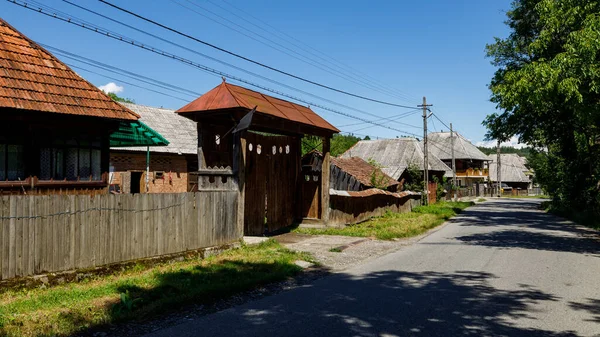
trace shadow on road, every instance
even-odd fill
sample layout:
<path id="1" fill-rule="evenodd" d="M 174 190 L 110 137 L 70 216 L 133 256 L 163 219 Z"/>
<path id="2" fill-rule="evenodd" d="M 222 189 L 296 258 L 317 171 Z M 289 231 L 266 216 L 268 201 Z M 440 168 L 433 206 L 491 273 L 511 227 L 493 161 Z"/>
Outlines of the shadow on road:
<path id="1" fill-rule="evenodd" d="M 441 273 L 437 272 L 418 273 L 395 271 L 388 271 L 368 274 L 359 278 L 346 275 L 335 275 L 336 282 L 328 282 L 328 286 L 309 288 L 285 294 L 295 296 L 293 300 L 281 298 L 273 305 L 264 303 L 251 309 L 236 309 L 229 315 L 219 318 L 235 326 L 246 326 L 246 335 L 275 335 L 286 330 L 286 335 L 302 335 L 309 332 L 313 335 L 370 336 L 524 336 L 532 337 L 543 336 L 577 336 L 573 331 L 557 332 L 516 326 L 510 319 L 525 318 L 535 319 L 528 314 L 529 306 L 546 301 L 559 301 L 553 296 L 523 284 L 519 290 L 504 290 L 495 288 L 488 282 L 496 276 L 488 273 L 474 272 Z M 223 336 L 233 331 L 226 328 L 222 332 Z M 224 328 L 218 320 L 219 329 Z"/>
<path id="2" fill-rule="evenodd" d="M 531 201 L 508 202 L 496 201 L 495 202 L 485 203 L 469 209 L 459 218 L 454 221 L 460 222 L 460 226 L 473 226 L 486 228 L 485 232 L 456 237 L 458 240 L 468 244 L 501 248 L 519 248 L 588 254 L 600 254 L 600 237 L 597 231 L 576 225 L 559 217 L 539 211 L 539 202 Z M 493 231 L 488 230 L 493 227 Z"/>
<path id="3" fill-rule="evenodd" d="M 588 298 L 585 303 L 570 302 L 569 304 L 572 309 L 580 311 L 586 311 L 594 316 L 590 321 L 600 323 L 600 299 L 596 299 Z"/>

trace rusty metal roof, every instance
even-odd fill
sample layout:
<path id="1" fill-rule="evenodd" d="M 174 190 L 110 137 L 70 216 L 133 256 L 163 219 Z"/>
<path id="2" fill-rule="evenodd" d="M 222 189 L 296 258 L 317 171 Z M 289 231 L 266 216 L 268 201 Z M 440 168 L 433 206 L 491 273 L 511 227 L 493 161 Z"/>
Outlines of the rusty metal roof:
<path id="1" fill-rule="evenodd" d="M 46 50 L 25 36 L 0 18 L 0 107 L 55 113 L 85 116 L 101 117 L 120 120 L 136 120 L 140 117 L 130 110 L 115 102 L 100 90 L 84 79 Z"/>
<path id="2" fill-rule="evenodd" d="M 331 158 L 331 163 L 350 175 L 352 176 L 362 184 L 368 187 L 374 187 L 372 180 L 373 173 L 375 172 L 375 179 L 387 188 L 391 186 L 399 185 L 399 182 L 386 174 L 380 169 L 370 164 L 361 158 L 357 157 L 350 157 L 348 158 Z"/>
<path id="3" fill-rule="evenodd" d="M 235 108 L 244 108 L 251 109 L 257 106 L 257 112 L 268 115 L 311 126 L 331 131 L 336 133 L 340 131 L 309 108 L 301 105 L 277 98 L 255 91 L 239 86 L 230 84 L 223 81 L 221 84 L 185 106 L 176 111 L 179 113 L 186 113 L 211 111 Z"/>

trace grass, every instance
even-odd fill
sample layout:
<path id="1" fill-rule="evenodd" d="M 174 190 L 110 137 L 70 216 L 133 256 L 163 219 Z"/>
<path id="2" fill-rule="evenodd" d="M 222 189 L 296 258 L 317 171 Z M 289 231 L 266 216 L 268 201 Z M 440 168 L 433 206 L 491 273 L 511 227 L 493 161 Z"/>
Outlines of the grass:
<path id="1" fill-rule="evenodd" d="M 600 230 L 600 217 L 592 211 L 581 211 L 579 212 L 553 206 L 552 201 L 545 201 L 541 203 L 541 208 L 549 213 L 557 215 L 570 220 L 580 225 L 581 225 L 598 230 Z"/>
<path id="2" fill-rule="evenodd" d="M 45 289 L 9 290 L 0 295 L 0 336 L 64 336 L 84 331 L 92 327 L 129 320 L 142 320 L 157 314 L 170 311 L 190 303 L 207 304 L 253 288 L 257 286 L 285 279 L 300 272 L 302 268 L 293 263 L 298 260 L 313 262 L 311 255 L 289 251 L 271 239 L 256 246 L 243 246 L 203 260 L 193 259 L 162 264 L 153 268 L 136 267 L 110 276 L 101 276 L 78 283 L 66 284 Z"/>
<path id="3" fill-rule="evenodd" d="M 432 205 L 415 207 L 411 213 L 393 213 L 389 212 L 382 216 L 357 224 L 347 226 L 343 228 L 327 228 L 323 229 L 309 228 L 295 228 L 294 232 L 305 234 L 320 235 L 338 235 L 358 237 L 374 237 L 381 240 L 389 240 L 397 238 L 402 238 L 420 235 L 428 230 L 437 226 L 473 204 L 472 202 L 440 202 Z"/>
<path id="4" fill-rule="evenodd" d="M 329 252 L 334 252 L 338 253 L 342 252 L 342 248 L 340 247 L 334 247 L 330 249 L 329 248 Z"/>
<path id="5" fill-rule="evenodd" d="M 480 198 L 476 201 L 479 202 L 484 202 L 487 200 L 483 198 Z"/>
<path id="6" fill-rule="evenodd" d="M 526 195 L 520 196 L 506 195 L 501 196 L 504 198 L 514 198 L 533 199 L 550 199 L 550 197 L 546 195 Z"/>

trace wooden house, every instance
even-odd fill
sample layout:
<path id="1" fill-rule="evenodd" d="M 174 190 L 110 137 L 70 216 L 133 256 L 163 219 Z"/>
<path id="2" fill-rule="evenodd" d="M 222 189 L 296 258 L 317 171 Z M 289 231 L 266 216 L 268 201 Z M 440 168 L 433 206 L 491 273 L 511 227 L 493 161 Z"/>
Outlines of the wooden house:
<path id="1" fill-rule="evenodd" d="M 109 147 L 111 142 L 118 137 L 132 138 L 134 124 L 139 127 L 135 133 L 143 134 L 146 130 L 136 124 L 139 116 L 127 108 L 118 104 L 43 48 L 0 19 L 0 193 L 22 194 L 77 193 L 107 193 L 109 162 Z"/>
<path id="2" fill-rule="evenodd" d="M 164 146 L 142 147 L 111 147 L 110 154 L 110 167 L 109 182 L 114 193 L 178 193 L 193 190 L 196 182 L 188 180 L 189 172 L 194 172 L 198 170 L 197 159 L 197 134 L 196 123 L 189 119 L 181 116 L 173 110 L 127 103 L 119 103 L 140 116 L 139 120 L 168 140 L 169 144 Z"/>
<path id="3" fill-rule="evenodd" d="M 526 190 L 532 187 L 531 184 L 532 180 L 530 176 L 531 172 L 525 164 L 526 162 L 523 157 L 516 154 L 501 154 L 501 182 L 506 184 L 514 189 Z M 498 175 L 497 154 L 491 154 L 487 157 L 490 161 L 489 168 L 490 169 L 489 176 L 489 180 L 492 184 L 497 182 Z"/>
<path id="4" fill-rule="evenodd" d="M 397 181 L 401 182 L 405 181 L 409 178 L 407 170 L 409 166 L 413 165 L 422 172 L 424 171 L 424 156 L 422 147 L 417 139 L 408 137 L 403 138 L 374 140 L 361 140 L 351 148 L 341 155 L 340 158 L 344 158 L 359 157 L 366 161 L 372 160 L 379 164 L 383 172 Z M 430 181 L 436 177 L 441 181 L 444 174 L 451 169 L 434 155 L 430 153 L 428 157 L 428 165 Z"/>
<path id="5" fill-rule="evenodd" d="M 307 107 L 223 81 L 221 84 L 177 111 L 181 115 L 197 122 L 198 138 L 197 151 L 198 155 L 197 190 L 215 193 L 215 198 L 222 198 L 223 202 L 236 208 L 231 217 L 231 221 L 238 221 L 245 235 L 259 235 L 286 227 L 303 217 L 299 206 L 304 198 L 314 201 L 315 214 L 321 220 L 327 223 L 329 215 L 329 196 L 330 138 L 339 130 Z M 306 134 L 322 138 L 324 157 L 321 174 L 318 178 L 319 188 L 301 195 L 301 140 Z"/>
<path id="6" fill-rule="evenodd" d="M 429 153 L 434 155 L 444 162 L 450 169 L 445 176 L 450 179 L 453 177 L 452 168 L 452 149 L 453 149 L 456 167 L 456 177 L 458 186 L 469 187 L 480 184 L 487 180 L 489 172 L 487 167 L 490 159 L 474 145 L 460 134 L 455 132 L 452 140 L 450 132 L 436 132 L 428 134 L 428 147 Z"/>

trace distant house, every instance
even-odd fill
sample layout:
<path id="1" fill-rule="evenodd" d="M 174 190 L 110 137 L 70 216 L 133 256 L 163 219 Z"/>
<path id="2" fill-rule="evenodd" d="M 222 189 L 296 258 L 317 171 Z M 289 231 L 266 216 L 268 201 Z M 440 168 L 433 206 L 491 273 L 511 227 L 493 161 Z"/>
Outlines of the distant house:
<path id="1" fill-rule="evenodd" d="M 143 147 L 111 147 L 110 154 L 110 182 L 112 190 L 122 193 L 146 193 L 146 165 L 149 164 L 148 171 L 148 193 L 176 193 L 189 191 L 194 186 L 188 185 L 188 172 L 198 171 L 197 158 L 197 146 L 198 142 L 196 122 L 181 116 L 173 110 L 126 103 L 119 103 L 125 107 L 138 114 L 141 122 L 158 132 L 170 142 L 167 146 Z"/>
<path id="2" fill-rule="evenodd" d="M 527 189 L 531 187 L 531 183 L 532 181 L 530 176 L 531 172 L 524 163 L 526 163 L 526 159 L 516 154 L 501 154 L 501 182 L 515 189 Z M 489 168 L 489 180 L 493 183 L 497 182 L 498 175 L 497 154 L 490 154 L 488 157 L 490 161 Z"/>
<path id="3" fill-rule="evenodd" d="M 424 171 L 424 156 L 422 146 L 417 139 L 407 137 L 403 138 L 376 140 L 364 140 L 360 141 L 339 157 L 344 158 L 359 157 L 366 161 L 372 160 L 381 165 L 382 171 L 397 181 L 401 182 L 407 179 L 408 175 L 407 168 L 411 165 L 415 165 L 420 171 Z M 441 181 L 444 174 L 451 169 L 433 154 L 428 155 L 428 161 L 429 177 L 432 182 L 435 176 Z"/>
<path id="4" fill-rule="evenodd" d="M 474 145 L 458 133 L 454 132 L 454 139 L 451 138 L 450 132 L 435 132 L 428 135 L 428 147 L 429 153 L 434 155 L 444 162 L 451 169 L 444 175 L 448 178 L 453 178 L 452 169 L 452 149 L 454 149 L 454 155 L 456 167 L 456 171 L 457 185 L 462 186 L 470 187 L 477 183 L 482 183 L 487 179 L 488 173 L 487 163 L 491 160 Z"/>
<path id="5" fill-rule="evenodd" d="M 399 182 L 386 174 L 380 169 L 370 164 L 364 160 L 358 157 L 351 157 L 349 158 L 331 158 L 330 173 L 330 189 L 345 191 L 360 191 L 375 188 L 379 188 L 392 192 L 396 192 L 401 185 Z M 323 156 L 321 152 L 313 150 L 302 157 L 302 170 L 305 180 L 310 181 L 321 169 Z"/>
<path id="6" fill-rule="evenodd" d="M 130 131 L 129 127 L 137 123 L 138 115 L 127 108 L 115 102 L 43 48 L 0 19 L 0 193 L 11 194 L 90 193 L 107 193 L 109 170 L 109 148 L 112 136 L 116 131 L 123 135 Z M 141 125 L 140 134 L 146 132 Z"/>

